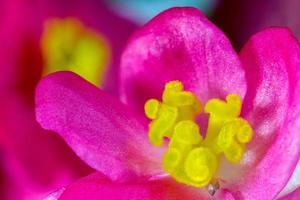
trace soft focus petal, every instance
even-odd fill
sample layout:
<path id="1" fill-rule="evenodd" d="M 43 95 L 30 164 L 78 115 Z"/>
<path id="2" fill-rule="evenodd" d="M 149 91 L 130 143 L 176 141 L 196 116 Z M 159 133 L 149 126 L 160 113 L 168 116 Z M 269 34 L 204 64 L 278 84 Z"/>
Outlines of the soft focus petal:
<path id="1" fill-rule="evenodd" d="M 63 194 L 58 198 L 61 200 L 87 200 L 85 199 L 94 200 L 102 199 L 117 200 L 177 200 L 190 199 L 197 200 L 204 199 L 202 195 L 194 188 L 189 188 L 175 182 L 175 181 L 168 179 L 163 179 L 143 182 L 138 184 L 134 183 L 127 184 L 125 183 L 113 183 L 108 180 L 103 178 L 101 174 L 95 173 L 78 181 L 67 187 Z"/>
<path id="2" fill-rule="evenodd" d="M 5 197 L 1 195 L 0 199 L 28 199 L 32 200 L 39 199 L 47 194 L 55 188 L 68 184 L 92 171 L 87 165 L 76 156 L 60 137 L 48 131 L 43 130 L 36 121 L 34 111 L 34 93 L 35 87 L 41 75 L 42 63 L 41 55 L 39 51 L 39 35 L 41 31 L 41 20 L 38 15 L 33 1 L 5 1 L 1 1 L 0 32 L 0 41 L 1 45 L 0 52 L 0 97 L 1 95 L 0 106 L 1 110 L 0 117 L 0 147 L 4 155 L 0 157 L 4 160 L 7 169 L 5 173 L 8 180 L 2 188 L 5 188 Z"/>
<path id="3" fill-rule="evenodd" d="M 88 0 L 84 1 L 78 0 L 72 1 L 50 0 L 37 0 L 37 7 L 40 12 L 41 18 L 45 21 L 55 17 L 65 18 L 66 17 L 73 17 L 79 20 L 87 27 L 91 28 L 96 31 L 103 35 L 107 39 L 112 51 L 112 56 L 111 60 L 109 64 L 108 71 L 105 75 L 105 82 L 103 86 L 104 90 L 115 95 L 119 94 L 118 93 L 118 82 L 119 80 L 117 75 L 119 72 L 120 60 L 120 56 L 129 37 L 131 33 L 135 30 L 136 26 L 133 22 L 125 19 L 113 12 L 106 6 L 107 2 L 100 0 Z"/>
<path id="4" fill-rule="evenodd" d="M 33 96 L 35 86 L 41 76 L 42 66 L 42 61 L 41 54 L 39 51 L 39 35 L 41 30 L 41 26 L 39 26 L 40 21 L 39 17 L 35 16 L 32 2 L 17 1 L 3 1 L 3 17 L 0 28 L 0 41 L 1 45 L 0 52 L 0 89 L 16 90 L 21 94 L 27 97 Z"/>
<path id="5" fill-rule="evenodd" d="M 244 103 L 243 115 L 250 123 L 253 127 L 255 132 L 255 136 L 248 148 L 244 163 L 249 169 L 247 176 L 242 178 L 236 182 L 240 185 L 233 187 L 236 192 L 236 196 L 246 199 L 273 199 L 281 190 L 285 186 L 297 163 L 300 151 L 300 139 L 299 135 L 300 121 L 300 49 L 298 42 L 287 29 L 279 28 L 271 28 L 254 35 L 241 51 L 240 57 L 245 67 L 248 88 Z"/>
<path id="6" fill-rule="evenodd" d="M 141 118 L 115 99 L 89 83 L 74 73 L 68 72 L 57 72 L 46 77 L 39 83 L 36 94 L 36 107 L 37 119 L 44 128 L 58 132 L 80 157 L 91 166 L 113 179 L 125 179 L 137 176 L 148 176 L 157 173 L 160 168 L 160 157 L 156 149 L 151 146 L 148 140 L 144 118 Z"/>
<path id="7" fill-rule="evenodd" d="M 5 183 L 6 185 L 0 188 L 5 188 L 8 198 L 12 195 L 20 194 L 17 199 L 40 199 L 40 195 L 44 196 L 56 188 L 70 183 L 80 177 L 84 176 L 92 171 L 89 167 L 74 154 L 61 137 L 48 131 L 42 129 L 36 121 L 34 113 L 34 93 L 37 82 L 41 77 L 43 65 L 40 47 L 40 38 L 43 31 L 43 23 L 48 19 L 54 17 L 73 17 L 81 20 L 86 26 L 104 34 L 108 38 L 113 49 L 113 59 L 107 80 L 106 90 L 116 94 L 116 81 L 108 81 L 111 80 L 116 80 L 120 54 L 128 36 L 134 28 L 133 24 L 126 20 L 123 20 L 112 12 L 101 2 L 97 0 L 77 1 L 64 1 L 56 0 L 36 1 L 18 0 L 14 1 L 6 0 L 0 0 L 0 42 L 1 46 L 0 51 L 0 106 L 1 110 L 0 117 L 0 146 L 1 150 L 9 160 L 15 160 L 14 165 L 19 167 L 13 167 L 8 163 L 8 167 L 15 178 L 7 178 L 16 184 Z M 0 199 L 5 199 L 1 195 Z"/>
<path id="8" fill-rule="evenodd" d="M 166 82 L 172 80 L 181 80 L 188 90 L 194 91 L 203 102 L 212 97 L 224 97 L 229 93 L 234 92 L 240 94 L 243 98 L 245 91 L 245 87 L 244 72 L 236 54 L 232 48 L 230 43 L 223 33 L 216 27 L 198 10 L 194 8 L 172 8 L 160 14 L 133 35 L 122 57 L 121 68 L 121 95 L 123 101 L 131 105 L 136 106 L 141 110 L 146 100 L 151 97 L 159 97 Z"/>

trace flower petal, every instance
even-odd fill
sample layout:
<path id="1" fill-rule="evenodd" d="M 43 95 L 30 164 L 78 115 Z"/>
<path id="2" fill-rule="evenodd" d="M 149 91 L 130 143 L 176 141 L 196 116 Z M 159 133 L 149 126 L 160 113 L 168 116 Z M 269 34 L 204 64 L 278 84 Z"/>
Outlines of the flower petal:
<path id="1" fill-rule="evenodd" d="M 300 139 L 299 135 L 300 123 L 300 50 L 298 42 L 287 29 L 281 28 L 271 28 L 254 35 L 241 51 L 240 57 L 245 67 L 248 88 L 244 103 L 243 115 L 250 123 L 254 127 L 255 135 L 243 162 L 248 167 L 249 171 L 246 177 L 241 178 L 238 182 L 240 185 L 234 187 L 237 195 L 244 199 L 273 199 L 281 190 L 285 186 L 297 163 L 300 151 Z"/>
<path id="2" fill-rule="evenodd" d="M 9 94 L 1 90 L 2 94 L 0 101 L 1 108 L 0 121 L 0 154 L 1 160 L 4 162 L 6 170 L 5 174 L 8 178 L 8 182 L 5 186 L 5 191 L 8 197 L 14 199 L 40 199 L 54 189 L 70 183 L 79 178 L 91 173 L 93 170 L 75 155 L 72 151 L 59 136 L 41 128 L 35 118 L 34 107 L 25 102 L 21 95 L 9 90 Z"/>
<path id="3" fill-rule="evenodd" d="M 48 196 L 43 199 L 44 200 L 58 200 L 65 190 L 64 186 L 63 188 L 61 188 L 49 194 Z"/>
<path id="4" fill-rule="evenodd" d="M 76 18 L 82 22 L 85 26 L 91 28 L 96 31 L 105 36 L 108 41 L 109 45 L 111 45 L 112 55 L 107 71 L 105 75 L 105 80 L 104 84 L 102 88 L 106 91 L 112 94 L 117 95 L 119 90 L 118 85 L 119 80 L 117 75 L 119 72 L 120 60 L 121 54 L 131 33 L 136 29 L 136 24 L 128 20 L 121 17 L 111 10 L 107 3 L 101 0 L 73 1 L 72 3 L 59 0 L 53 0 L 49 1 L 41 0 L 37 0 L 37 8 L 40 12 L 43 20 L 48 20 L 54 17 L 58 17 L 63 18 L 68 17 L 72 17 Z"/>
<path id="5" fill-rule="evenodd" d="M 280 193 L 281 194 L 277 195 L 281 197 L 286 195 L 290 193 L 296 189 L 296 188 L 300 187 L 300 160 L 299 160 L 297 165 L 292 175 L 289 180 L 289 181 L 285 187 Z"/>
<path id="6" fill-rule="evenodd" d="M 114 183 L 106 179 L 103 179 L 102 175 L 98 173 L 95 173 L 76 182 L 67 187 L 63 194 L 58 198 L 61 200 L 87 200 L 85 199 L 94 200 L 102 199 L 119 200 L 170 200 L 170 199 L 174 200 L 191 199 L 196 200 L 205 199 L 197 189 L 187 187 L 169 179 L 162 179 L 138 183 Z"/>
<path id="7" fill-rule="evenodd" d="M 133 35 L 122 57 L 121 64 L 121 97 L 124 102 L 131 105 L 136 106 L 141 110 L 146 100 L 152 97 L 159 98 L 166 82 L 172 80 L 179 80 L 183 82 L 187 89 L 196 93 L 200 99 L 204 102 L 213 97 L 224 97 L 229 93 L 239 93 L 243 98 L 245 91 L 245 87 L 244 72 L 238 58 L 226 36 L 216 27 L 196 8 L 172 8 L 160 14 Z"/>
<path id="8" fill-rule="evenodd" d="M 300 194 L 300 187 L 297 188 L 297 189 L 285 196 L 279 199 L 280 200 L 299 200 Z"/>
<path id="9" fill-rule="evenodd" d="M 138 176 L 147 176 L 156 174 L 160 168 L 160 153 L 150 145 L 146 132 L 146 127 L 144 119 L 138 116 L 122 104 L 115 99 L 89 83 L 77 75 L 71 72 L 58 72 L 45 77 L 39 84 L 36 93 L 36 109 L 37 119 L 43 128 L 58 132 L 77 154 L 92 167 L 102 172 L 114 180 L 126 179 Z"/>

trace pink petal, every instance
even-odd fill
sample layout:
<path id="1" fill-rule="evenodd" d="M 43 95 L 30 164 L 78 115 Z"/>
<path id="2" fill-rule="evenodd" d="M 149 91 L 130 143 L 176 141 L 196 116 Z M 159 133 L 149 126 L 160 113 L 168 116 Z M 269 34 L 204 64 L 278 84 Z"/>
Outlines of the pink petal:
<path id="1" fill-rule="evenodd" d="M 45 77 L 39 84 L 36 93 L 36 109 L 37 119 L 44 128 L 58 132 L 77 154 L 80 157 L 92 167 L 102 172 L 114 180 L 133 178 L 137 176 L 148 176 L 160 172 L 160 162 L 161 156 L 157 149 L 152 147 L 148 141 L 147 132 L 147 127 L 143 117 L 138 116 L 125 106 L 112 97 L 75 74 L 70 72 L 58 72 Z"/>
<path id="2" fill-rule="evenodd" d="M 61 200 L 87 200 L 85 199 L 94 200 L 102 199 L 117 200 L 178 200 L 189 199 L 196 200 L 205 199 L 197 189 L 193 188 L 189 188 L 183 185 L 177 183 L 169 179 L 163 179 L 144 182 L 138 183 L 114 183 L 108 180 L 104 179 L 101 174 L 95 173 L 78 181 L 67 187 L 63 194 L 58 198 Z"/>
<path id="3" fill-rule="evenodd" d="M 245 97 L 243 114 L 254 128 L 255 136 L 249 147 L 244 163 L 249 169 L 247 177 L 244 177 L 237 182 L 241 185 L 234 187 L 236 195 L 244 199 L 273 199 L 281 190 L 285 186 L 297 163 L 300 152 L 300 139 L 299 135 L 300 125 L 300 48 L 298 42 L 287 29 L 281 28 L 271 28 L 254 35 L 241 51 L 240 57 L 245 67 L 248 89 Z"/>
<path id="4" fill-rule="evenodd" d="M 9 180 L 5 188 L 8 196 L 20 195 L 19 199 L 28 199 L 32 200 L 41 198 L 57 187 L 61 187 L 75 180 L 94 171 L 86 165 L 83 161 L 78 158 L 59 136 L 48 131 L 42 129 L 36 121 L 33 107 L 26 107 L 19 96 L 11 96 L 6 99 L 0 99 L 1 110 L 0 121 L 0 145 L 4 155 L 1 155 L 1 160 L 4 160 L 8 172 L 5 173 Z M 31 197 L 34 195 L 36 198 Z"/>
<path id="5" fill-rule="evenodd" d="M 58 190 L 51 193 L 45 198 L 42 200 L 58 200 L 63 193 L 64 193 L 65 189 L 64 187 L 59 189 Z"/>
<path id="6" fill-rule="evenodd" d="M 300 194 L 300 187 L 298 188 L 292 192 L 285 196 L 279 199 L 280 200 L 299 200 Z"/>
<path id="7" fill-rule="evenodd" d="M 288 182 L 278 196 L 280 196 L 281 197 L 286 195 L 290 193 L 296 189 L 296 188 L 300 187 L 300 160 L 299 160 L 295 169 L 293 172 L 293 173 Z"/>
<path id="8" fill-rule="evenodd" d="M 133 35 L 122 57 L 121 68 L 121 97 L 125 102 L 141 109 L 147 98 L 154 97 L 160 97 L 165 83 L 171 80 L 182 80 L 187 89 L 194 91 L 199 97 L 204 102 L 213 97 L 224 97 L 229 93 L 237 93 L 244 97 L 245 87 L 244 72 L 238 58 L 226 36 L 216 27 L 198 10 L 194 8 L 172 8 L 160 14 Z"/>

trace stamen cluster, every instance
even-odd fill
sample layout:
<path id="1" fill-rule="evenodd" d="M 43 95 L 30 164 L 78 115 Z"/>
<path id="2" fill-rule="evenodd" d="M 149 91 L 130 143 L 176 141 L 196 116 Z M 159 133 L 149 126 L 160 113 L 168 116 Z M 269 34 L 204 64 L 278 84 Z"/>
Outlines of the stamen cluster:
<path id="1" fill-rule="evenodd" d="M 239 163 L 242 158 L 245 151 L 245 144 L 251 141 L 253 134 L 253 130 L 247 121 L 239 116 L 241 111 L 242 101 L 239 95 L 235 94 L 229 94 L 226 98 L 226 102 L 219 99 L 212 99 L 207 102 L 204 108 L 204 112 L 210 114 L 206 135 L 204 139 L 200 131 L 199 126 L 196 122 L 196 118 L 203 110 L 202 104 L 195 94 L 184 90 L 183 84 L 179 81 L 171 81 L 166 84 L 163 93 L 161 102 L 156 99 L 151 99 L 146 102 L 145 107 L 145 112 L 147 117 L 152 120 L 149 126 L 149 141 L 155 146 L 163 146 L 166 138 L 169 138 L 168 148 L 163 157 L 163 168 L 178 181 L 190 185 L 198 187 L 205 187 L 212 181 L 219 167 L 220 158 L 223 154 L 229 162 L 235 163 Z"/>

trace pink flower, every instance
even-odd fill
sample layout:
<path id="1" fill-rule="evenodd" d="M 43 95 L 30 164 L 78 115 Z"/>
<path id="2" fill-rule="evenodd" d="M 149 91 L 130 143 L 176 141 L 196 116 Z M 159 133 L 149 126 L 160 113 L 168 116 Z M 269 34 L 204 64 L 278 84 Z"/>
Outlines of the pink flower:
<path id="1" fill-rule="evenodd" d="M 194 92 L 201 101 L 205 103 L 212 98 L 224 99 L 230 93 L 237 93 L 243 98 L 242 116 L 250 123 L 254 131 L 254 136 L 240 164 L 232 166 L 220 166 L 220 189 L 215 195 L 217 199 L 274 199 L 287 183 L 298 161 L 300 152 L 299 122 L 300 106 L 300 69 L 300 46 L 289 30 L 282 28 L 270 28 L 254 35 L 245 45 L 238 56 L 225 35 L 195 8 L 174 8 L 161 13 L 133 35 L 127 46 L 122 58 L 120 78 L 120 97 L 123 103 L 74 74 L 69 72 L 58 72 L 45 77 L 39 84 L 36 91 L 36 112 L 38 122 L 46 129 L 58 132 L 75 152 L 80 157 L 93 168 L 99 171 L 68 186 L 61 194 L 60 199 L 152 199 L 210 199 L 206 190 L 188 186 L 178 183 L 168 176 L 163 176 L 161 160 L 163 149 L 152 147 L 148 141 L 147 132 L 147 122 L 142 113 L 144 102 L 150 98 L 159 98 L 166 82 L 173 80 L 182 80 L 186 90 Z M 103 177 L 100 172 L 104 174 L 107 178 Z"/>
<path id="2" fill-rule="evenodd" d="M 0 41 L 1 45 L 0 52 L 0 91 L 1 95 L 0 134 L 1 166 L 3 160 L 3 168 L 6 178 L 4 195 L 1 194 L 0 199 L 39 199 L 55 189 L 73 181 L 94 171 L 76 156 L 58 135 L 43 130 L 35 120 L 34 107 L 34 93 L 37 82 L 41 79 L 45 64 L 40 43 L 45 21 L 55 18 L 73 17 L 81 21 L 84 26 L 92 29 L 96 32 L 105 36 L 111 46 L 113 62 L 110 62 L 110 70 L 106 78 L 113 81 L 105 85 L 106 92 L 116 93 L 114 82 L 118 68 L 121 49 L 125 44 L 126 39 L 135 26 L 112 13 L 105 7 L 103 2 L 94 0 L 82 1 L 32 1 L 22 0 L 12 1 L 1 1 L 0 28 Z"/>

